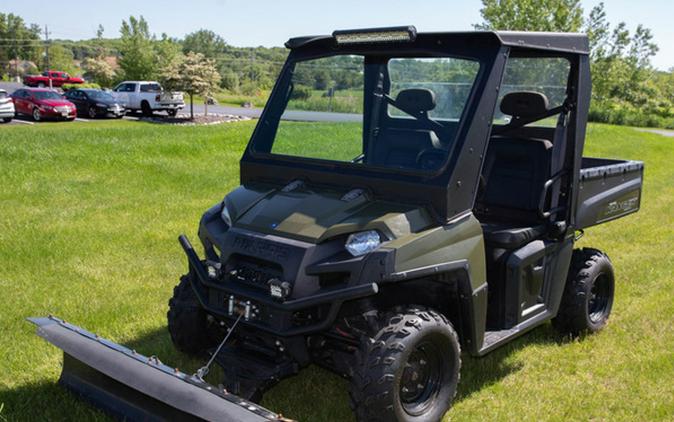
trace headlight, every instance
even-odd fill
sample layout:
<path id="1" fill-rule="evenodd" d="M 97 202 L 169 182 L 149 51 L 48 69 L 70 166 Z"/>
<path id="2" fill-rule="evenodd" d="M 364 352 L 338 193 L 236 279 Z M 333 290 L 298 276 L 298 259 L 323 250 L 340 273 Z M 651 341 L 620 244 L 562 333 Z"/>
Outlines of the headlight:
<path id="1" fill-rule="evenodd" d="M 232 225 L 231 217 L 227 208 L 223 203 L 223 207 L 220 216 L 221 214 L 221 218 L 230 228 Z"/>
<path id="2" fill-rule="evenodd" d="M 359 232 L 350 235 L 345 243 L 345 247 L 349 253 L 350 253 L 354 256 L 360 256 L 373 251 L 379 247 L 381 243 L 381 239 L 379 233 L 373 229 L 369 231 Z"/>

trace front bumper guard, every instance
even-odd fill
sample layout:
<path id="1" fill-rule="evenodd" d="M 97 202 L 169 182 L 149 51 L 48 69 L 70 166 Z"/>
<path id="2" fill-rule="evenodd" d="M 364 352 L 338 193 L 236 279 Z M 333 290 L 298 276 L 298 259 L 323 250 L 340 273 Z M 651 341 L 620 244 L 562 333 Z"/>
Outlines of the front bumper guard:
<path id="1" fill-rule="evenodd" d="M 345 301 L 357 299 L 378 293 L 378 283 L 361 284 L 330 291 L 324 291 L 311 296 L 280 302 L 269 298 L 263 298 L 258 295 L 253 295 L 229 289 L 212 281 L 192 245 L 185 235 L 181 235 L 178 240 L 186 254 L 189 264 L 201 285 L 211 288 L 220 290 L 228 294 L 234 294 L 258 301 L 269 307 L 284 311 L 293 312 L 324 304 L 332 304 L 330 314 L 322 324 L 283 333 L 287 335 L 294 334 L 300 334 L 307 330 L 317 331 L 325 328 L 330 324 L 339 308 L 339 305 Z M 202 306 L 209 312 L 223 316 L 231 316 L 223 309 L 210 306 L 206 296 L 199 288 L 194 288 L 195 293 Z"/>

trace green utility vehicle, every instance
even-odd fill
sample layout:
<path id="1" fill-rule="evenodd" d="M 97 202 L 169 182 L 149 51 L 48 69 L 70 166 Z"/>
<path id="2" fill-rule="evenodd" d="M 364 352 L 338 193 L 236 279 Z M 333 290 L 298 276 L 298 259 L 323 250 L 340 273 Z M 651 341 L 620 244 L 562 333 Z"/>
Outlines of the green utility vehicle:
<path id="1" fill-rule="evenodd" d="M 564 335 L 598 331 L 606 325 L 614 298 L 614 270 L 607 255 L 595 249 L 573 249 L 584 229 L 636 212 L 640 205 L 643 163 L 582 156 L 591 89 L 588 41 L 585 35 L 507 32 L 419 33 L 412 27 L 333 32 L 330 36 L 297 37 L 287 42 L 290 54 L 240 162 L 240 185 L 204 214 L 199 227 L 201 257 L 184 235 L 179 238 L 190 265 L 169 302 L 168 329 L 177 349 L 211 360 L 197 374 L 188 375 L 53 317 L 36 319 L 41 336 L 65 350 L 62 382 L 107 409 L 130 419 L 195 417 L 210 420 L 277 420 L 283 417 L 256 404 L 266 389 L 314 363 L 349 379 L 351 404 L 358 420 L 434 421 L 447 412 L 457 391 L 462 355 L 481 356 L 549 320 Z M 202 381 L 213 360 L 223 368 L 224 379 L 218 388 Z"/>

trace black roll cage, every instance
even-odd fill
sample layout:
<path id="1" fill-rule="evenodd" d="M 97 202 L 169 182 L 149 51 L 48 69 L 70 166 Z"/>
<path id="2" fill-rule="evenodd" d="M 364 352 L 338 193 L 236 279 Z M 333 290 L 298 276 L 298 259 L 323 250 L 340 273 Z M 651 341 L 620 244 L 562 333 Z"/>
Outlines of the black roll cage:
<path id="1" fill-rule="evenodd" d="M 266 184 L 280 186 L 300 178 L 311 184 L 342 190 L 357 187 L 367 189 L 375 198 L 413 203 L 424 206 L 442 223 L 471 210 L 476 196 L 481 168 L 489 137 L 492 132 L 502 130 L 503 125 L 491 125 L 508 57 L 562 57 L 568 59 L 571 65 L 566 106 L 570 105 L 568 124 L 569 153 L 566 158 L 570 176 L 564 183 L 577 183 L 590 97 L 589 67 L 587 37 L 576 34 L 522 33 L 512 32 L 467 32 L 463 33 L 418 33 L 414 42 L 340 46 L 331 35 L 291 39 L 287 44 L 291 51 L 241 160 L 240 173 L 241 184 Z M 351 163 L 283 156 L 261 152 L 270 149 L 274 134 L 289 92 L 280 92 L 289 85 L 290 69 L 298 61 L 335 55 L 351 54 L 369 57 L 393 57 L 448 56 L 476 60 L 480 66 L 474 85 L 463 112 L 447 162 L 440 170 L 431 173 L 385 168 L 374 168 Z M 364 112 L 371 110 L 372 95 L 365 95 Z M 369 134 L 370 119 L 363 119 L 363 134 Z M 375 92 L 371 82 L 366 78 L 364 92 Z M 575 204 L 577 194 L 573 189 L 568 205 Z M 568 215 L 568 221 L 573 223 L 574 215 Z M 568 206 L 567 210 L 571 213 L 574 207 Z M 537 130 L 525 126 L 524 130 Z"/>

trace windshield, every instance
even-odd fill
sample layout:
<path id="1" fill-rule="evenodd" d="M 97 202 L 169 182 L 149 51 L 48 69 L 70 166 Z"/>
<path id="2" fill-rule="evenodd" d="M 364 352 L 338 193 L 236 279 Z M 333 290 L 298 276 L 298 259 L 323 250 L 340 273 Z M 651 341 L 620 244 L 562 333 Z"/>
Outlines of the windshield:
<path id="1" fill-rule="evenodd" d="M 442 167 L 450 154 L 461 118 L 479 70 L 479 62 L 453 57 L 392 57 L 356 55 L 336 55 L 290 63 L 280 80 L 280 84 L 265 116 L 266 121 L 253 143 L 254 151 L 295 158 L 326 160 L 367 166 L 418 171 L 432 171 Z"/>
<path id="2" fill-rule="evenodd" d="M 58 93 L 51 91 L 34 91 L 32 94 L 34 98 L 41 100 L 51 100 L 49 99 L 61 100 L 62 98 Z"/>
<path id="3" fill-rule="evenodd" d="M 91 98 L 95 100 L 104 101 L 114 101 L 114 97 L 109 93 L 101 91 L 87 91 L 87 95 Z"/>

